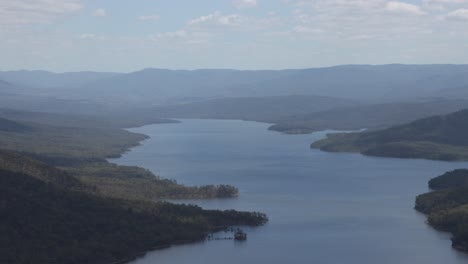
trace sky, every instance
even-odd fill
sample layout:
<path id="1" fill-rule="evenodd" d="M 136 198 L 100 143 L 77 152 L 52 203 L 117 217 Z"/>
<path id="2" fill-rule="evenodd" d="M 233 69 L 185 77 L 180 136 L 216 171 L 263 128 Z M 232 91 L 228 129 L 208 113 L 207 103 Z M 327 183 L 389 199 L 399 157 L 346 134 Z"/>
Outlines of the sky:
<path id="1" fill-rule="evenodd" d="M 322 67 L 345 64 L 385 64 L 394 63 L 417 64 L 447 63 L 468 64 L 468 0 L 405 0 L 398 1 L 374 0 L 151 0 L 0 0 L 0 70 L 37 69 L 59 72 L 76 71 L 106 71 L 129 72 L 146 68 L 191 69 L 223 68 L 238 69 L 277 69 Z"/>

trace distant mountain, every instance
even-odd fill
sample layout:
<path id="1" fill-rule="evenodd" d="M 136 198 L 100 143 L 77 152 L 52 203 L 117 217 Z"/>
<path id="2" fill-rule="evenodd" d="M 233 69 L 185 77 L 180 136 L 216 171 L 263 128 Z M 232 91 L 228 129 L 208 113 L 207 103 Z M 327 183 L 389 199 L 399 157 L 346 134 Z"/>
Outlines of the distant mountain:
<path id="1" fill-rule="evenodd" d="M 440 90 L 435 93 L 433 94 L 438 97 L 451 98 L 468 98 L 468 85 L 463 85 L 465 86 L 453 87 L 452 87 Z"/>
<path id="2" fill-rule="evenodd" d="M 0 118 L 0 131 L 9 132 L 22 132 L 31 129 L 29 126 L 21 124 L 17 122 L 2 118 Z"/>
<path id="3" fill-rule="evenodd" d="M 419 119 L 436 115 L 446 114 L 464 109 L 468 107 L 468 100 L 463 100 L 432 100 L 416 102 L 398 102 L 379 104 L 362 105 L 347 107 L 337 107 L 330 110 L 312 113 L 290 116 L 276 120 L 270 129 L 276 131 L 287 133 L 308 133 L 321 130 L 333 129 L 338 130 L 355 130 L 364 129 L 373 130 L 387 128 L 391 126 L 407 123 Z"/>
<path id="4" fill-rule="evenodd" d="M 394 64 L 390 65 L 347 65 L 324 68 L 297 70 L 291 75 L 283 78 L 252 84 L 244 88 L 259 94 L 283 95 L 288 93 L 301 94 L 311 94 L 327 96 L 361 99 L 383 100 L 428 97 L 435 91 L 446 88 L 468 84 L 468 65 L 407 65 Z"/>
<path id="5" fill-rule="evenodd" d="M 2 108 L 6 108 L 24 111 L 56 112 L 59 113 L 90 113 L 101 112 L 105 107 L 90 103 L 86 101 L 80 100 L 57 98 L 58 93 L 53 91 L 45 92 L 37 88 L 28 87 L 21 84 L 16 84 L 2 80 L 0 80 L 0 105 Z"/>
<path id="6" fill-rule="evenodd" d="M 336 107 L 357 106 L 358 102 L 350 100 L 320 96 L 295 95 L 289 96 L 253 97 L 245 97 L 216 99 L 200 102 L 158 107 L 153 109 L 154 114 L 161 117 L 172 118 L 202 118 L 225 119 L 237 119 L 266 122 L 273 122 L 286 117 L 331 109 Z"/>
<path id="7" fill-rule="evenodd" d="M 236 96 L 242 96 L 247 93 L 240 91 L 236 91 L 238 87 L 242 87 L 248 84 L 272 79 L 291 74 L 287 72 L 263 71 L 212 70 L 193 70 L 195 71 L 181 70 L 145 69 L 143 70 L 106 79 L 100 80 L 84 85 L 77 90 L 75 96 L 83 98 L 98 100 L 102 102 L 115 102 L 132 103 L 144 102 L 148 104 L 164 104 L 170 101 L 182 101 L 189 99 L 188 101 L 206 100 L 210 98 Z"/>
<path id="8" fill-rule="evenodd" d="M 408 124 L 393 127 L 388 129 L 370 132 L 335 134 L 329 135 L 327 139 L 313 143 L 312 146 L 327 151 L 344 151 L 359 152 L 366 155 L 390 157 L 409 158 L 419 158 L 439 160 L 468 160 L 468 116 L 468 110 L 464 110 L 441 116 L 435 116 L 415 121 Z"/>
<path id="9" fill-rule="evenodd" d="M 31 71 L 21 70 L 19 71 L 6 71 L 0 72 L 0 79 L 4 80 L 13 84 L 17 84 L 17 85 L 35 88 L 67 88 L 78 87 L 87 83 L 106 78 L 118 76 L 120 73 L 94 72 L 78 72 L 60 73 L 56 73 L 45 71 Z"/>
<path id="10" fill-rule="evenodd" d="M 72 85 L 76 89 L 56 91 L 62 97 L 88 100 L 108 103 L 141 104 L 149 105 L 179 102 L 190 102 L 209 99 L 228 97 L 255 97 L 297 95 L 314 95 L 376 101 L 403 100 L 409 101 L 415 98 L 423 98 L 441 96 L 439 91 L 460 87 L 468 87 L 468 65 L 405 65 L 393 64 L 376 66 L 370 65 L 347 65 L 324 68 L 317 68 L 298 70 L 274 70 L 252 71 L 226 70 L 179 70 L 147 69 L 126 74 L 110 74 L 106 76 L 83 79 Z"/>
<path id="11" fill-rule="evenodd" d="M 2 80 L 0 80 L 0 94 L 17 93 L 19 92 L 17 88 L 18 87 L 16 87 L 10 83 Z"/>
<path id="12" fill-rule="evenodd" d="M 63 108 L 68 113 L 98 113 L 107 110 L 138 108 L 150 108 L 163 105 L 177 105 L 223 98 L 243 97 L 241 98 L 304 95 L 340 98 L 357 101 L 374 103 L 393 102 L 408 102 L 423 99 L 449 98 L 453 99 L 468 98 L 465 87 L 468 87 L 468 65 L 393 65 L 347 65 L 324 68 L 317 68 L 293 70 L 269 70 L 251 71 L 229 70 L 182 70 L 146 69 L 130 73 L 106 73 L 94 72 L 54 73 L 42 71 L 22 71 L 0 72 L 0 79 L 8 83 L 0 83 L 0 88 L 8 86 L 10 91 L 21 91 L 0 99 L 0 103 L 4 107 L 22 110 L 52 112 L 61 112 Z M 11 89 L 10 85 L 14 85 L 15 89 Z"/>

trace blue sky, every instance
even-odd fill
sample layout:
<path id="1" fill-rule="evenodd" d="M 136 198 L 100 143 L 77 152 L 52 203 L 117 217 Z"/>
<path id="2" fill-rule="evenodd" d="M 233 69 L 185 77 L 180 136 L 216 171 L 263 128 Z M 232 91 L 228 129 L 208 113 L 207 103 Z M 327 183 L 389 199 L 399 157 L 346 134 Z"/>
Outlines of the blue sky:
<path id="1" fill-rule="evenodd" d="M 41 69 L 60 72 L 89 70 L 127 72 L 149 67 L 179 69 L 220 68 L 251 69 L 277 69 L 319 67 L 343 64 L 376 64 L 399 63 L 423 64 L 432 63 L 468 63 L 468 0 L 414 0 L 410 1 L 362 0 L 167 0 L 0 0 L 0 70 Z"/>

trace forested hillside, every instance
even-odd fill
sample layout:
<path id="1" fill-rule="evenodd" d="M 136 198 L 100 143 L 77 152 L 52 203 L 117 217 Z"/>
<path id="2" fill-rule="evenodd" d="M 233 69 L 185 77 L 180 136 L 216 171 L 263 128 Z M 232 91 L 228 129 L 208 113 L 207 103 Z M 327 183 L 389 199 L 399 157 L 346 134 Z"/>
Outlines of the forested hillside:
<path id="1" fill-rule="evenodd" d="M 207 211 L 195 206 L 174 205 L 165 203 L 126 202 L 80 192 L 63 189 L 60 185 L 47 183 L 26 174 L 0 170 L 0 242 L 0 263 L 13 263 L 17 264 L 38 263 L 58 264 L 105 263 L 112 263 L 133 257 L 155 248 L 169 246 L 173 243 L 202 240 L 208 232 L 225 228 L 232 225 L 261 225 L 267 220 L 263 214 L 231 211 Z"/>
<path id="2" fill-rule="evenodd" d="M 264 224 L 267 220 L 265 214 L 245 212 L 204 210 L 195 206 L 176 205 L 156 201 L 162 198 L 208 198 L 237 196 L 238 191 L 235 187 L 224 185 L 189 187 L 156 176 L 146 170 L 136 167 L 118 166 L 105 161 L 109 157 L 118 155 L 146 137 L 111 127 L 87 128 L 59 127 L 34 123 L 7 121 L 31 128 L 24 131 L 0 131 L 1 145 L 9 149 L 0 149 L 0 234 L 0 263 L 28 264 L 33 263 L 63 264 L 94 263 L 113 263 L 131 258 L 153 249 L 169 246 L 174 243 L 184 243 L 203 239 L 208 233 L 235 225 L 255 226 Z"/>
<path id="3" fill-rule="evenodd" d="M 435 191 L 417 196 L 415 208 L 420 211 L 428 215 L 428 223 L 439 230 L 451 232 L 453 235 L 452 242 L 452 246 L 457 249 L 468 252 L 468 170 L 462 169 L 445 173 L 445 174 L 430 180 L 428 186 Z"/>
<path id="4" fill-rule="evenodd" d="M 407 158 L 419 158 L 439 160 L 468 160 L 468 140 L 467 136 L 468 130 L 468 110 L 463 110 L 451 114 L 440 116 L 435 116 L 419 120 L 403 125 L 393 127 L 388 129 L 376 131 L 356 133 L 342 133 L 329 135 L 327 139 L 313 143 L 312 147 L 319 148 L 326 151 L 340 151 L 359 152 L 366 155 Z"/>

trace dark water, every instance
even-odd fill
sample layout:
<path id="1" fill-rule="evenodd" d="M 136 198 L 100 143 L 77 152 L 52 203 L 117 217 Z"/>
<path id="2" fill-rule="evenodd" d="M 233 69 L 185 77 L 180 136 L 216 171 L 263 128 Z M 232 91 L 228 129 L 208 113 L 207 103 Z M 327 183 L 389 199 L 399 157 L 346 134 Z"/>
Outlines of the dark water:
<path id="1" fill-rule="evenodd" d="M 464 167 L 468 167 L 468 163 L 458 163 L 366 157 L 358 154 L 343 154 L 329 153 L 309 149 L 309 143 L 324 136 L 324 132 L 307 135 L 285 135 L 267 130 L 268 125 L 254 122 L 205 120 L 184 120 L 179 124 L 152 125 L 132 130 L 152 136 L 149 140 L 114 162 L 145 167 L 162 176 L 188 185 L 215 184 L 231 184 L 240 188 L 240 198 L 225 200 L 187 201 L 208 208 L 250 210 L 258 210 L 268 214 L 271 220 L 266 226 L 256 229 L 248 229 L 249 237 L 246 243 L 238 243 L 231 241 L 212 241 L 174 247 L 150 253 L 132 264 L 243 263 L 268 263 L 273 264 L 296 263 L 316 263 L 337 264 L 348 263 L 365 264 L 406 263 L 411 264 L 468 263 L 468 257 L 451 249 L 448 235 L 433 230 L 425 224 L 425 217 L 413 210 L 415 196 L 427 190 L 427 180 L 448 170 Z"/>

